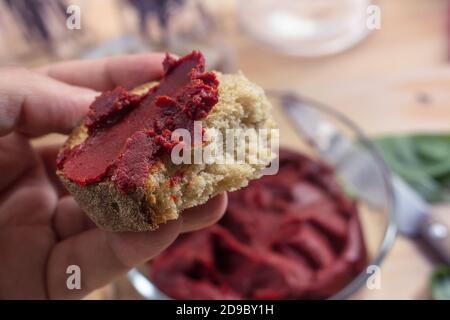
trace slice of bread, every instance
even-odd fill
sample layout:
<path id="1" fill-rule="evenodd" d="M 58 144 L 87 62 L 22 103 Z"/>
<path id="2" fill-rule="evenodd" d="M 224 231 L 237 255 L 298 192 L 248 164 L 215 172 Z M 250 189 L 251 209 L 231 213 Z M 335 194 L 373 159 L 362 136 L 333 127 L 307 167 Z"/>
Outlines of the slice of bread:
<path id="1" fill-rule="evenodd" d="M 263 146 L 248 145 L 248 148 L 259 148 L 260 154 L 270 155 L 248 163 L 222 164 L 218 163 L 206 164 L 186 164 L 174 165 L 169 156 L 161 159 L 151 168 L 144 188 L 139 188 L 127 194 L 118 189 L 116 185 L 107 178 L 100 182 L 85 186 L 81 186 L 67 179 L 62 171 L 56 171 L 65 186 L 74 197 L 81 207 L 100 228 L 111 231 L 144 231 L 157 229 L 158 225 L 177 218 L 182 210 L 205 203 L 210 198 L 225 191 L 232 191 L 246 186 L 249 180 L 259 178 L 263 169 L 270 163 L 272 156 L 270 150 L 260 150 L 271 146 Z M 209 129 L 214 128 L 220 131 L 225 136 L 225 129 L 250 129 L 273 128 L 274 124 L 270 114 L 271 106 L 262 89 L 251 82 L 242 74 L 226 75 L 216 72 L 219 83 L 219 100 L 203 121 L 202 125 L 207 135 Z M 60 152 L 82 143 L 87 136 L 87 129 L 83 126 L 79 126 L 72 133 Z M 142 94 L 155 84 L 150 83 L 139 87 L 132 91 L 136 94 Z M 173 183 L 174 176 L 177 181 Z M 177 174 L 181 171 L 182 175 Z"/>

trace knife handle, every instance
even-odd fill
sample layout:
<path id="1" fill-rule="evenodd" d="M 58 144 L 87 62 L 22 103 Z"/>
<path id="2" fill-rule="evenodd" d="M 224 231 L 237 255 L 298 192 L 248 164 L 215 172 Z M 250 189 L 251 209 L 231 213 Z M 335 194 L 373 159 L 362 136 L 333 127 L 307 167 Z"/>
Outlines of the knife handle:
<path id="1" fill-rule="evenodd" d="M 450 229 L 446 224 L 439 220 L 434 217 L 430 217 L 426 222 L 422 224 L 420 231 L 422 237 L 426 242 L 445 263 L 450 266 Z"/>

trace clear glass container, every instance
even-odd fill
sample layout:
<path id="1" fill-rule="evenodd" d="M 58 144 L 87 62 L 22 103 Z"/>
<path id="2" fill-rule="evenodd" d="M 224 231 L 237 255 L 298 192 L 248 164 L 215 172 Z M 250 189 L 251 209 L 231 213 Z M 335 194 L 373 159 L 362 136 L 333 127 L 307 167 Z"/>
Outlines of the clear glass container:
<path id="1" fill-rule="evenodd" d="M 170 52 L 180 56 L 187 54 L 194 48 L 199 50 L 204 54 L 208 69 L 229 72 L 234 69 L 234 52 L 227 42 L 223 41 L 217 21 L 217 15 L 204 0 L 145 0 L 121 0 L 122 7 L 121 14 L 129 33 L 139 36 L 140 40 L 147 46 L 149 51 Z"/>
<path id="2" fill-rule="evenodd" d="M 300 56 L 309 57 L 327 55 L 340 52 L 354 45 L 367 36 L 370 30 L 367 26 L 368 15 L 367 10 L 372 1 L 368 0 L 248 0 L 246 1 L 238 1 L 238 13 L 240 24 L 249 35 L 260 42 L 284 53 Z"/>
<path id="3" fill-rule="evenodd" d="M 15 64 L 34 66 L 65 59 L 71 59 L 79 56 L 82 51 L 95 45 L 98 40 L 95 32 L 98 28 L 98 24 L 86 14 L 95 11 L 95 4 L 86 0 L 74 0 L 75 3 L 68 3 L 64 0 L 33 1 L 29 0 L 20 0 L 16 1 L 0 1 L 0 66 Z M 74 19 L 79 18 L 79 26 L 68 27 L 68 21 L 72 14 Z M 74 11 L 68 9 L 73 4 Z"/>
<path id="4" fill-rule="evenodd" d="M 357 194 L 370 196 L 362 198 L 356 196 L 359 215 L 363 235 L 365 242 L 368 258 L 367 266 L 349 283 L 342 289 L 329 298 L 334 299 L 343 299 L 350 298 L 352 294 L 365 285 L 373 270 L 371 266 L 379 266 L 390 248 L 395 238 L 396 230 L 394 215 L 394 198 L 390 175 L 381 157 L 373 143 L 368 139 L 361 129 L 342 114 L 316 101 L 301 98 L 308 103 L 302 105 L 306 112 L 313 112 L 324 124 L 332 126 L 341 135 L 349 139 L 357 146 L 367 163 L 361 164 L 365 168 L 370 168 L 370 183 L 365 187 L 361 187 Z M 274 107 L 274 113 L 275 119 L 280 126 L 280 147 L 298 151 L 311 157 L 326 162 L 333 167 L 338 179 L 345 185 L 351 187 L 352 182 L 346 181 L 348 166 L 342 166 L 331 163 L 322 157 L 323 153 L 315 145 L 311 144 L 309 138 L 292 125 L 282 107 L 284 96 L 278 93 L 268 93 Z M 129 272 L 128 277 L 129 282 L 136 292 L 132 297 L 147 299 L 168 299 L 147 277 L 149 266 L 145 265 Z M 325 129 L 321 140 L 325 141 L 329 138 Z M 321 139 L 321 131 L 317 130 L 316 138 Z M 356 153 L 354 157 L 360 157 Z"/>

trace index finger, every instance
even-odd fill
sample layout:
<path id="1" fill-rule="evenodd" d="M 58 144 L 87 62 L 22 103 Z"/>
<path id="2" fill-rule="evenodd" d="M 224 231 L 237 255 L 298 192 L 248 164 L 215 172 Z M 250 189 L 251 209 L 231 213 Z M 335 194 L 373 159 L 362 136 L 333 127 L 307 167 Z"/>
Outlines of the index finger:
<path id="1" fill-rule="evenodd" d="M 86 60 L 78 60 L 62 62 L 42 67 L 36 70 L 37 71 L 55 79 L 74 85 L 93 89 L 99 91 L 111 90 L 117 86 L 121 86 L 130 89 L 147 82 L 157 80 L 162 77 L 163 73 L 162 62 L 165 56 L 163 53 L 151 53 L 147 54 L 124 55 L 98 59 Z"/>

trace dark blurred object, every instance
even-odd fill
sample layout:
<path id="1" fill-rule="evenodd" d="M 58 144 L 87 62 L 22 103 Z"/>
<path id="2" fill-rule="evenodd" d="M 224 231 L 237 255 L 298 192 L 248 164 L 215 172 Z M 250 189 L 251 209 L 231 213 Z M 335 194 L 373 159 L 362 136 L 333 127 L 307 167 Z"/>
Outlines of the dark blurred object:
<path id="1" fill-rule="evenodd" d="M 222 40 L 223 36 L 219 34 L 214 16 L 203 1 L 191 0 L 119 0 L 109 1 L 104 4 L 96 1 L 78 0 L 0 0 L 0 65 L 23 64 L 30 66 L 66 59 L 92 58 L 120 54 L 154 51 L 167 51 L 180 55 L 198 49 L 205 53 L 208 68 L 227 72 L 233 70 L 233 50 Z M 80 11 L 81 24 L 79 29 L 67 28 L 67 19 L 73 15 L 67 12 L 68 5 L 77 5 Z"/>
<path id="2" fill-rule="evenodd" d="M 51 34 L 48 26 L 45 21 L 49 10 L 54 12 L 57 17 L 64 21 L 65 17 L 65 5 L 63 4 L 63 0 L 50 1 L 38 0 L 3 0 L 6 5 L 14 16 L 26 39 L 32 41 L 43 41 L 47 45 L 51 44 Z"/>
<path id="3" fill-rule="evenodd" d="M 73 57 L 83 45 L 88 37 L 81 29 L 73 30 L 67 29 L 66 20 L 69 15 L 65 13 L 69 4 L 66 0 L 0 0 L 0 64 L 22 63 L 31 64 L 35 62 L 46 61 L 64 58 Z"/>
<path id="4" fill-rule="evenodd" d="M 416 134 L 414 135 L 390 136 L 377 139 L 375 141 L 382 153 L 384 158 L 391 170 L 400 176 L 429 202 L 450 202 L 450 134 L 437 135 L 427 134 Z"/>
<path id="5" fill-rule="evenodd" d="M 209 9 L 204 2 L 195 0 L 125 0 L 124 3 L 133 10 L 132 22 L 126 19 L 131 17 L 123 13 L 128 25 L 134 25 L 137 27 L 133 30 L 129 30 L 130 33 L 139 33 L 144 43 L 153 51 L 166 51 L 174 53 L 178 55 L 183 55 L 194 49 L 197 49 L 203 52 L 208 63 L 207 68 L 229 72 L 233 70 L 233 52 L 229 46 L 223 41 L 223 36 L 219 32 L 214 14 Z"/>
<path id="6" fill-rule="evenodd" d="M 170 19 L 171 10 L 174 6 L 178 6 L 183 4 L 184 0 L 127 0 L 133 6 L 134 6 L 139 16 L 139 21 L 140 31 L 145 34 L 147 33 L 147 26 L 146 26 L 148 18 L 154 17 L 157 19 L 159 24 L 162 29 L 166 29 L 168 25 L 169 17 Z"/>

